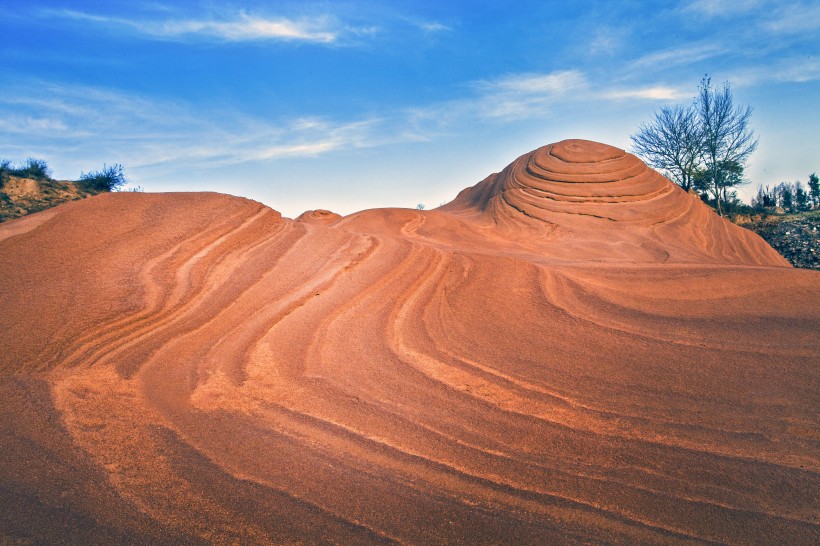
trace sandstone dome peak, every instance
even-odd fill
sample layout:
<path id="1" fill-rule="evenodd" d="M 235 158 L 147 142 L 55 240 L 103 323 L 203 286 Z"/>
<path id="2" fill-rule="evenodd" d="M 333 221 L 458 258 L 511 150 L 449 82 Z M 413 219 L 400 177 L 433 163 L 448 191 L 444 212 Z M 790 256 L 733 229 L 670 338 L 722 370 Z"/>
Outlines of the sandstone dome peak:
<path id="1" fill-rule="evenodd" d="M 719 217 L 698 198 L 687 193 L 632 154 L 613 146 L 587 140 L 571 139 L 544 146 L 519 157 L 500 172 L 461 192 L 454 201 L 439 209 L 484 225 L 513 239 L 527 238 L 540 240 L 539 249 L 555 257 L 574 260 L 696 261 L 777 265 L 784 266 L 788 263 L 757 236 Z"/>
<path id="2" fill-rule="evenodd" d="M 480 192 L 473 192 L 478 186 L 465 191 L 470 203 L 485 209 L 494 207 L 493 201 L 500 198 L 504 205 L 518 210 L 525 215 L 559 224 L 571 222 L 579 217 L 607 222 L 631 222 L 652 224 L 672 220 L 691 207 L 691 199 L 663 176 L 648 167 L 635 156 L 612 146 L 585 140 L 566 140 L 558 143 L 547 145 L 521 156 L 499 173 L 482 182 Z"/>
<path id="3" fill-rule="evenodd" d="M 299 222 L 310 224 L 330 225 L 342 218 L 341 215 L 325 209 L 315 209 L 306 211 L 299 215 L 295 220 Z"/>
<path id="4" fill-rule="evenodd" d="M 610 145 L 588 140 L 578 139 L 569 139 L 553 144 L 550 148 L 550 153 L 555 157 L 563 161 L 570 163 L 591 163 L 617 159 L 627 155 L 625 151 Z"/>

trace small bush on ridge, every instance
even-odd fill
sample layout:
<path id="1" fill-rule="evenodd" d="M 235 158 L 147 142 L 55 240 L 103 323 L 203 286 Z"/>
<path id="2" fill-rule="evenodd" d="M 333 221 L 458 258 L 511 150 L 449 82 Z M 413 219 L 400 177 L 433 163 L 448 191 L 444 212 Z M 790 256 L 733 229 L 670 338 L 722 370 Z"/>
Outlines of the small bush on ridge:
<path id="1" fill-rule="evenodd" d="M 0 160 L 0 178 L 7 176 L 5 175 L 20 177 L 38 179 L 49 179 L 51 174 L 51 170 L 46 161 L 41 159 L 29 158 L 23 166 L 15 167 L 7 160 Z"/>
<path id="2" fill-rule="evenodd" d="M 94 171 L 86 173 L 82 172 L 78 182 L 82 184 L 88 189 L 98 191 L 116 191 L 123 187 L 127 182 L 127 180 L 123 172 L 123 168 L 121 164 L 114 164 L 110 166 L 104 165 L 102 171 Z"/>

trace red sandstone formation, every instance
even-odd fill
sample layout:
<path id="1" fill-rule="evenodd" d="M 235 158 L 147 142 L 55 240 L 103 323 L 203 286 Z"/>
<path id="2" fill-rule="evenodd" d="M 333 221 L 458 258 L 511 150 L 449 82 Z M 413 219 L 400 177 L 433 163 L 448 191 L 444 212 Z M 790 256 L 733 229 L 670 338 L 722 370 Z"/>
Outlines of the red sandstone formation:
<path id="1" fill-rule="evenodd" d="M 344 217 L 313 210 L 293 222 L 257 202 L 216 194 L 105 194 L 0 225 L 0 540 L 85 543 L 318 543 L 408 543 L 703 542 L 817 544 L 820 540 L 820 423 L 820 275 L 792 268 L 757 236 L 729 223 L 622 150 L 586 141 L 564 141 L 523 156 L 437 210 L 375 209 Z"/>
<path id="2" fill-rule="evenodd" d="M 328 225 L 335 223 L 338 220 L 342 218 L 339 214 L 323 209 L 315 209 L 317 210 L 306 211 L 296 218 L 296 221 L 306 223 Z"/>

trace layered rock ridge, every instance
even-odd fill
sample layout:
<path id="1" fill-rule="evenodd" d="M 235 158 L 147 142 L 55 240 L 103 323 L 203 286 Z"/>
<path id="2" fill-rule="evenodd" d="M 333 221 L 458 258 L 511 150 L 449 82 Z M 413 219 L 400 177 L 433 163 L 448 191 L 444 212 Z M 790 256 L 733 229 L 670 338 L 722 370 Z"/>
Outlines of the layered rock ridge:
<path id="1" fill-rule="evenodd" d="M 544 254 L 567 260 L 724 263 L 754 265 L 788 266 L 787 262 L 758 237 L 719 217 L 695 196 L 688 194 L 633 155 L 609 145 L 583 140 L 565 140 L 522 155 L 501 172 L 464 191 L 451 203 L 439 209 L 477 220 L 510 237 L 531 237 L 541 223 L 553 227 L 542 231 L 541 239 L 548 239 L 551 243 L 542 247 Z"/>

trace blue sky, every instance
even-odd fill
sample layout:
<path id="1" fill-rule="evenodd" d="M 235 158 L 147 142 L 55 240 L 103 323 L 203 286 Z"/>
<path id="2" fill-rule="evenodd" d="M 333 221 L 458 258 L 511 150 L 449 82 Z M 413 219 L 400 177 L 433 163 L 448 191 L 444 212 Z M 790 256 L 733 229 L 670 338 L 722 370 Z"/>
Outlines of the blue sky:
<path id="1" fill-rule="evenodd" d="M 692 100 L 703 75 L 731 83 L 736 101 L 753 106 L 752 124 L 761 141 L 747 172 L 753 183 L 743 194 L 752 195 L 757 185 L 805 179 L 820 168 L 820 3 L 815 1 L 701 0 L 677 2 L 500 2 L 472 1 L 227 2 L 207 1 L 165 2 L 4 0 L 0 13 L 0 157 L 19 162 L 30 156 L 48 160 L 57 178 L 72 179 L 105 163 L 122 163 L 132 183 L 150 191 L 213 190 L 257 199 L 291 217 L 307 209 L 326 208 L 345 214 L 370 207 L 438 205 L 535 147 L 566 138 L 585 138 L 629 148 L 629 135 L 661 105 Z"/>

